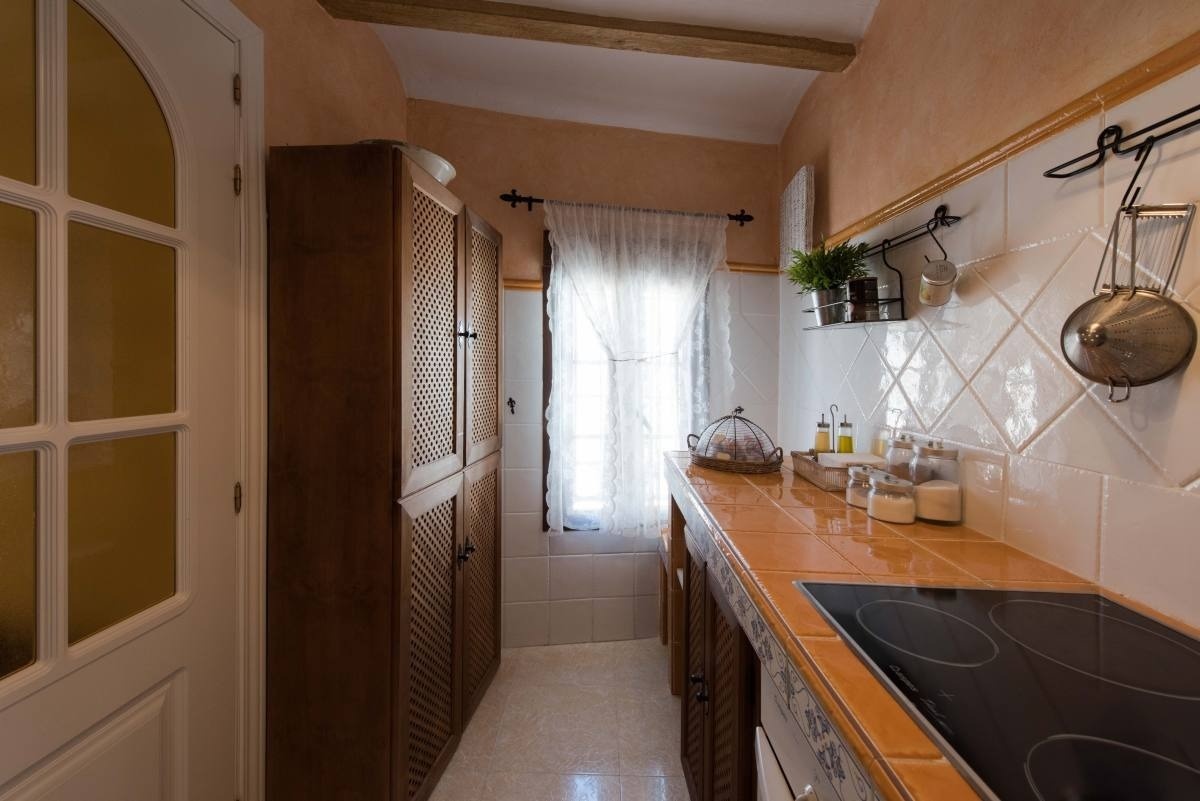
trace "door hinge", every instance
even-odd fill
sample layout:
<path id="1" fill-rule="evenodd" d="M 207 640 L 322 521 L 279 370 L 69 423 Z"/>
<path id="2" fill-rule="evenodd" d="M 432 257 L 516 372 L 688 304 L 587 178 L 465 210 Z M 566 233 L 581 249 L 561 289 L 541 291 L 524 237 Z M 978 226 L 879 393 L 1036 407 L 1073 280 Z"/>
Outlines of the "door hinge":
<path id="1" fill-rule="evenodd" d="M 241 482 L 236 482 L 234 487 L 233 502 L 235 514 L 240 513 L 243 505 L 243 490 Z"/>
<path id="2" fill-rule="evenodd" d="M 233 77 L 233 98 L 235 105 L 241 106 L 242 102 L 242 80 L 240 74 L 235 74 Z"/>
<path id="3" fill-rule="evenodd" d="M 242 190 L 242 169 L 240 164 L 235 164 L 234 169 L 234 177 L 233 182 L 235 195 L 240 195 Z"/>

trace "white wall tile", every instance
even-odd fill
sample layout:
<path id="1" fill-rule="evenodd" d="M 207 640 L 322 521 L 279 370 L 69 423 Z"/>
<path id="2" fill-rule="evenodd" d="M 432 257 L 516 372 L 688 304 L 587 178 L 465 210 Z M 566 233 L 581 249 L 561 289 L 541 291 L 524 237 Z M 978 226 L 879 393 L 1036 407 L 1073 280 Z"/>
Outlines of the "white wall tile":
<path id="1" fill-rule="evenodd" d="M 542 349 L 541 345 L 542 321 L 541 293 L 521 290 L 505 290 L 504 295 L 504 331 L 502 363 L 505 380 L 517 380 L 540 381 L 542 367 L 541 363 Z"/>
<path id="2" fill-rule="evenodd" d="M 1004 539 L 1004 520 L 1006 497 L 1006 457 L 998 455 L 990 459 L 984 456 L 968 454 L 963 457 L 960 472 L 963 496 L 965 525 L 986 535 L 999 539 Z"/>
<path id="3" fill-rule="evenodd" d="M 1091 233 L 1076 232 L 1034 247 L 1028 247 L 1006 252 L 997 257 L 983 261 L 975 265 L 975 271 L 1015 314 L 1023 313 L 1057 271 Z"/>
<path id="4" fill-rule="evenodd" d="M 593 631 L 593 601 L 589 599 L 554 601 L 550 603 L 549 617 L 549 644 L 561 644 L 587 642 L 592 641 Z"/>
<path id="5" fill-rule="evenodd" d="M 636 554 L 608 554 L 593 556 L 593 593 L 594 597 L 621 597 L 634 595 L 635 589 L 634 580 Z"/>
<path id="6" fill-rule="evenodd" d="M 1094 170 L 1066 180 L 1047 179 L 1042 174 L 1047 168 L 1093 149 L 1102 126 L 1100 118 L 1094 117 L 1013 158 L 1007 165 L 1007 248 L 1011 249 L 1049 239 L 1102 223 L 1101 171 Z"/>
<path id="7" fill-rule="evenodd" d="M 1200 626 L 1200 583 L 1197 579 L 1197 565 L 1200 561 L 1200 495 L 1182 490 L 1161 488 L 1109 478 L 1104 506 L 1101 558 L 1101 582 L 1107 587 L 1175 617 L 1192 626 Z"/>
<path id="8" fill-rule="evenodd" d="M 941 201 L 948 206 L 950 214 L 964 217 L 961 221 L 949 229 L 937 234 L 947 251 L 949 259 L 960 267 L 1002 252 L 1005 244 L 1006 210 L 1005 206 L 1006 178 L 1006 165 L 1000 165 L 948 191 Z"/>
<path id="9" fill-rule="evenodd" d="M 658 636 L 660 619 L 658 595 L 640 595 L 635 598 L 634 621 L 634 635 L 637 639 Z"/>
<path id="10" fill-rule="evenodd" d="M 541 426 L 544 419 L 544 411 L 542 403 L 542 381 L 538 380 L 518 380 L 505 376 L 505 402 L 503 416 L 503 422 L 506 428 L 512 425 L 521 424 Z M 510 398 L 516 402 L 515 408 L 510 412 L 506 402 Z"/>
<path id="11" fill-rule="evenodd" d="M 593 601 L 593 640 L 598 641 L 632 639 L 635 634 L 635 600 L 632 596 L 622 598 L 598 598 Z"/>
<path id="12" fill-rule="evenodd" d="M 1008 480 L 1008 495 L 1005 522 L 1005 541 L 1025 551 L 1062 567 L 1086 579 L 1096 581 L 1099 573 L 1099 530 L 1102 475 L 1024 457 L 1012 457 Z"/>
<path id="13" fill-rule="evenodd" d="M 525 468 L 542 469 L 542 426 L 534 424 L 508 424 L 503 427 L 503 462 L 505 468 Z"/>
<path id="14" fill-rule="evenodd" d="M 574 556 L 550 556 L 550 599 L 555 600 L 592 598 L 594 593 L 594 568 L 592 555 L 578 555 Z"/>
<path id="15" fill-rule="evenodd" d="M 503 595 L 505 602 L 526 602 L 547 600 L 549 596 L 549 570 L 548 557 L 511 557 L 502 559 L 503 571 Z"/>
<path id="16" fill-rule="evenodd" d="M 505 469 L 503 477 L 504 509 L 509 513 L 540 513 L 544 505 L 542 489 L 542 472 L 536 469 Z"/>
<path id="17" fill-rule="evenodd" d="M 502 548 L 504 557 L 513 557 L 548 556 L 548 534 L 542 530 L 542 515 L 538 513 L 515 513 L 505 512 L 503 517 Z"/>
<path id="18" fill-rule="evenodd" d="M 1132 480 L 1150 483 L 1165 483 L 1165 476 L 1109 417 L 1101 407 L 1103 402 L 1085 393 L 1028 446 L 1024 453 L 1033 457 Z"/>
<path id="19" fill-rule="evenodd" d="M 637 554 L 635 570 L 635 593 L 639 595 L 646 595 L 658 592 L 662 560 L 659 554 L 655 552 Z"/>
<path id="20" fill-rule="evenodd" d="M 536 603 L 519 603 L 503 604 L 503 645 L 507 648 L 543 645 L 548 644 L 549 634 L 549 604 L 545 602 Z"/>

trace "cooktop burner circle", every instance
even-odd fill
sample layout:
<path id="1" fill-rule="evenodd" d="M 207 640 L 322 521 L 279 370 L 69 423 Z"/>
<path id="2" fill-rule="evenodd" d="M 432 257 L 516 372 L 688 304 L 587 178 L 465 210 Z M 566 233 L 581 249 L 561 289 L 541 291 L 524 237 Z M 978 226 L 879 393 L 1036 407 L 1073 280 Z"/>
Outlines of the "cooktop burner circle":
<path id="1" fill-rule="evenodd" d="M 999 656 L 999 647 L 987 633 L 967 620 L 935 607 L 903 600 L 882 599 L 869 602 L 860 606 L 855 612 L 857 621 L 866 633 L 887 647 L 919 659 L 951 667 L 975 668 L 986 664 Z"/>
<path id="2" fill-rule="evenodd" d="M 1065 801 L 1069 799 L 1138 799 L 1142 801 L 1166 801 L 1200 798 L 1200 770 L 1170 758 L 1127 743 L 1087 735 L 1061 734 L 1042 739 L 1029 750 L 1024 766 L 1027 780 L 1038 801 Z"/>
<path id="3" fill-rule="evenodd" d="M 1102 611 L 1040 600 L 1016 599 L 997 603 L 988 613 L 993 624 L 1004 634 L 1023 648 L 1062 667 L 1119 687 L 1163 697 L 1187 701 L 1200 701 L 1200 651 L 1146 627 L 1108 615 Z"/>

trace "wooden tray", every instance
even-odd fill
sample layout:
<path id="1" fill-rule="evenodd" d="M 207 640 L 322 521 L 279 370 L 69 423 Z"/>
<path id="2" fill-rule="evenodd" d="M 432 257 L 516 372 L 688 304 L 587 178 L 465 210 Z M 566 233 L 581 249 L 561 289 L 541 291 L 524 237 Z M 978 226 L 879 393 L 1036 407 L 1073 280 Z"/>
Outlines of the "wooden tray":
<path id="1" fill-rule="evenodd" d="M 791 451 L 793 470 L 798 475 L 823 490 L 830 491 L 840 491 L 845 489 L 849 481 L 849 468 L 833 468 L 820 465 L 815 458 L 807 453 L 798 451 Z"/>

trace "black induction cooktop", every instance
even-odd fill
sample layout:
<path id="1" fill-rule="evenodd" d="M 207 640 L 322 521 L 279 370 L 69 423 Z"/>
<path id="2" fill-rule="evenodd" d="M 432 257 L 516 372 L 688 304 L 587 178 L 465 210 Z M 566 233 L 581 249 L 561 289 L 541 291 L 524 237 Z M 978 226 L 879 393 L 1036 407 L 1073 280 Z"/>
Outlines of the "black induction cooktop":
<path id="1" fill-rule="evenodd" d="M 944 746 L 948 755 L 985 798 L 1003 801 L 1200 801 L 1200 643 L 1110 600 L 1092 594 L 887 586 L 797 582 L 922 726 Z"/>

